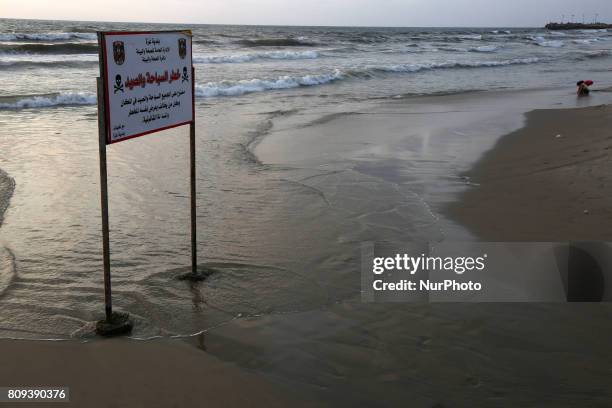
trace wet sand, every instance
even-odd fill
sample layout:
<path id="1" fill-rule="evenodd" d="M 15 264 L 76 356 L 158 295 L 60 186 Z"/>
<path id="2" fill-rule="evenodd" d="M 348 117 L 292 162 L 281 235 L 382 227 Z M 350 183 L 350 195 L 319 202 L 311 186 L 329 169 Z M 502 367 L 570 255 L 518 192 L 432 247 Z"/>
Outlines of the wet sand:
<path id="1" fill-rule="evenodd" d="M 231 364 L 222 362 L 198 348 L 180 340 L 138 341 L 121 339 L 81 343 L 74 341 L 32 341 L 0 340 L 0 350 L 2 361 L 0 371 L 0 382 L 2 386 L 30 387 L 61 386 L 70 388 L 70 404 L 60 403 L 45 403 L 44 406 L 105 407 L 199 407 L 203 406 L 220 407 L 281 407 L 302 405 L 264 376 L 252 374 Z M 20 407 L 39 406 L 33 403 L 18 403 Z"/>
<path id="2" fill-rule="evenodd" d="M 553 110 L 536 110 L 527 114 L 527 122 L 525 127 L 504 137 L 465 174 L 472 184 L 459 201 L 447 207 L 448 214 L 466 226 L 483 240 L 512 241 L 612 241 L 612 184 L 610 178 L 612 171 L 612 133 L 609 127 L 612 116 L 612 106 L 603 105 L 588 108 Z"/>
<path id="3" fill-rule="evenodd" d="M 115 270 L 118 306 L 139 317 L 135 335 L 191 333 L 207 327 L 207 353 L 180 341 L 127 343 L 98 340 L 91 343 L 0 343 L 0 354 L 9 356 L 0 384 L 67 383 L 75 400 L 105 404 L 109 385 L 120 384 L 111 396 L 128 402 L 117 406 L 215 406 L 253 405 L 293 406 L 284 392 L 289 386 L 292 399 L 308 398 L 332 406 L 363 406 L 468 407 L 511 406 L 517 407 L 610 406 L 610 309 L 604 305 L 413 305 L 361 304 L 358 245 L 363 241 L 382 240 L 407 243 L 411 240 L 468 239 L 460 227 L 452 231 L 437 217 L 440 206 L 447 205 L 467 186 L 459 176 L 503 135 L 521 127 L 523 113 L 544 100 L 575 107 L 576 97 L 545 94 L 509 93 L 403 100 L 370 109 L 318 112 L 311 117 L 301 113 L 274 115 L 273 126 L 265 126 L 247 163 L 233 150 L 237 144 L 251 146 L 252 138 L 232 138 L 221 119 L 218 132 L 203 131 L 202 152 L 225 152 L 238 163 L 231 171 L 213 166 L 202 171 L 214 174 L 201 207 L 208 210 L 200 225 L 208 244 L 202 252 L 220 272 L 208 282 L 188 287 L 172 278 L 184 260 L 176 256 L 189 246 L 173 237 L 184 237 L 185 212 L 177 211 L 176 230 L 163 244 L 175 243 L 173 251 L 153 251 L 169 224 L 162 198 L 150 195 L 149 188 L 172 192 L 182 179 L 153 178 L 141 169 L 120 168 L 131 180 L 156 179 L 132 196 L 137 182 L 116 185 L 120 198 L 135 197 L 142 203 L 139 212 L 164 215 L 153 221 L 129 224 L 134 213 L 115 211 L 115 224 L 142 237 L 141 253 L 114 251 Z M 26 265 L 19 270 L 19 280 L 3 299 L 3 326 L 11 333 L 24 327 L 40 336 L 57 337 L 99 317 L 102 290 L 99 281 L 99 224 L 94 216 L 90 253 L 97 255 L 71 263 L 51 254 L 59 248 L 32 244 L 32 239 L 14 244 L 19 259 L 43 259 L 44 271 Z M 84 187 L 76 185 L 62 193 L 53 212 L 13 211 L 2 232 L 19 238 L 18 224 L 62 214 L 47 221 L 49 228 L 71 221 L 62 205 Z M 154 147 L 125 143 L 123 157 L 138 157 L 137 148 L 153 158 L 160 145 L 171 152 L 170 140 L 159 137 Z M 28 192 L 15 196 L 18 210 L 38 191 L 38 178 L 20 183 Z M 79 291 L 79 284 L 60 285 L 57 278 L 76 277 L 97 290 Z M 78 211 L 97 214 L 94 200 Z M 60 248 L 82 248 L 69 241 L 56 240 Z M 168 174 L 185 174 L 182 162 L 177 168 L 168 166 Z M 53 174 L 48 167 L 40 167 L 35 175 Z M 8 171 L 20 182 L 18 165 Z M 26 145 L 20 150 L 26 157 L 35 150 Z M 199 163 L 219 163 L 214 156 Z M 28 356 L 28 366 L 15 356 Z M 86 196 L 98 197 L 94 188 Z"/>

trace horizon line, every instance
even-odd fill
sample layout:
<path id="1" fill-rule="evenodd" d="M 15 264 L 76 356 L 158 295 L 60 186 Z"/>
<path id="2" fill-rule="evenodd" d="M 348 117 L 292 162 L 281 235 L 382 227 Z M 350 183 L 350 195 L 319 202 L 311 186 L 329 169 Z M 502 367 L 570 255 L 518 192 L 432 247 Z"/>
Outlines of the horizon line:
<path id="1" fill-rule="evenodd" d="M 208 26 L 240 26 L 263 27 L 293 27 L 314 28 L 318 27 L 325 28 L 513 28 L 517 29 L 526 28 L 545 28 L 544 25 L 540 26 L 528 26 L 498 25 L 488 26 L 482 25 L 434 26 L 419 26 L 367 25 L 314 25 L 300 24 L 296 25 L 292 24 L 252 24 L 230 23 L 191 23 L 169 22 L 145 21 L 116 21 L 94 20 L 51 19 L 15 17 L 1 17 L 0 20 L 28 20 L 32 21 L 63 22 L 105 23 L 109 23 L 114 24 L 118 23 L 125 24 L 149 24 L 172 25 L 185 25 Z"/>

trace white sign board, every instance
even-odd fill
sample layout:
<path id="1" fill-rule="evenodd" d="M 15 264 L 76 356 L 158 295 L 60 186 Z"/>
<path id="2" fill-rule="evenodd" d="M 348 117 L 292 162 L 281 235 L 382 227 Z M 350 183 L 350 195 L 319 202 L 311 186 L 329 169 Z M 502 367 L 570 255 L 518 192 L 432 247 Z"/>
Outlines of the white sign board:
<path id="1" fill-rule="evenodd" d="M 173 32 L 111 32 L 101 33 L 101 61 L 104 79 L 107 144 L 113 143 L 193 122 L 194 118 L 192 54 L 192 40 L 190 31 L 175 31 Z"/>

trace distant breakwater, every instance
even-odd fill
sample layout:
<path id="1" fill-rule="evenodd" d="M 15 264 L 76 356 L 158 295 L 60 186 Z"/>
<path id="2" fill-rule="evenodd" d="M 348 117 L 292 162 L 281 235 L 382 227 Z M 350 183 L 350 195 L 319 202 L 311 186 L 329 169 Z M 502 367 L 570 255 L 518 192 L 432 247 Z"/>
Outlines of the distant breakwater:
<path id="1" fill-rule="evenodd" d="M 548 23 L 545 27 L 546 29 L 553 30 L 597 30 L 608 29 L 612 28 L 612 24 L 600 23 Z"/>

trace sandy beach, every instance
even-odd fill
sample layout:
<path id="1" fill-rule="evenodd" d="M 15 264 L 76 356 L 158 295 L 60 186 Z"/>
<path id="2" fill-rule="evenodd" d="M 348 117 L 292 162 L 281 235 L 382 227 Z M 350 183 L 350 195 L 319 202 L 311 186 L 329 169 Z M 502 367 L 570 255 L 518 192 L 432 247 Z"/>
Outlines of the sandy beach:
<path id="1" fill-rule="evenodd" d="M 85 343 L 74 341 L 19 341 L 1 340 L 2 364 L 0 371 L 0 384 L 8 386 L 70 387 L 70 404 L 60 403 L 45 403 L 44 406 L 105 407 L 195 407 L 200 406 L 223 407 L 276 407 L 301 406 L 302 402 L 290 396 L 287 390 L 271 382 L 267 377 L 250 373 L 231 364 L 222 362 L 200 349 L 180 340 L 139 341 L 122 339 L 116 339 Z M 41 405 L 32 403 L 18 403 L 23 407 Z"/>
<path id="2" fill-rule="evenodd" d="M 518 241 L 612 241 L 612 185 L 609 178 L 612 173 L 612 134 L 609 128 L 612 111 L 610 104 L 588 108 L 555 110 L 538 110 L 528 113 L 525 127 L 504 137 L 465 175 L 472 184 L 459 201 L 448 207 L 448 213 L 475 232 L 482 240 Z"/>

